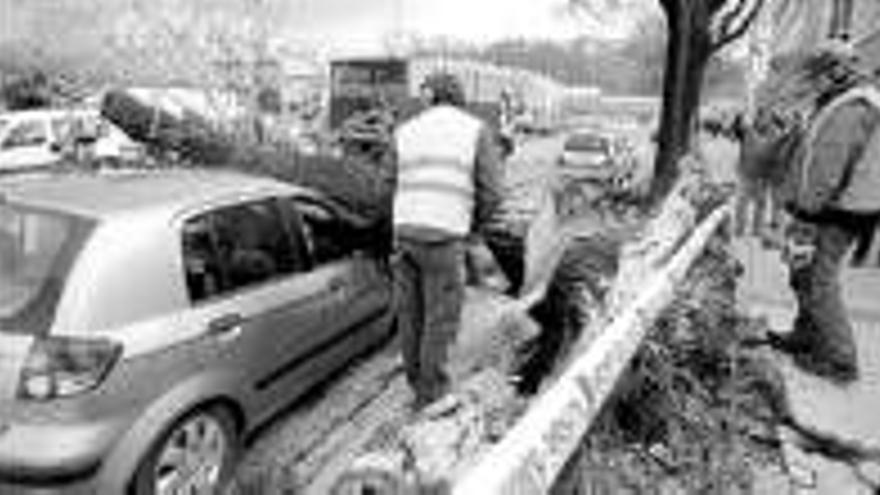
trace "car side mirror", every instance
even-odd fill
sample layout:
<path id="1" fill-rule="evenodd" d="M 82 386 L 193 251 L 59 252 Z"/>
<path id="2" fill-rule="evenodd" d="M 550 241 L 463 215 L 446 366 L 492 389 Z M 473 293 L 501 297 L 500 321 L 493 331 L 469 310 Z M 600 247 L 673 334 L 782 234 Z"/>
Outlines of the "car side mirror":
<path id="1" fill-rule="evenodd" d="M 63 145 L 59 142 L 55 141 L 57 142 L 51 142 L 49 145 L 49 150 L 53 153 L 61 153 L 63 149 Z"/>

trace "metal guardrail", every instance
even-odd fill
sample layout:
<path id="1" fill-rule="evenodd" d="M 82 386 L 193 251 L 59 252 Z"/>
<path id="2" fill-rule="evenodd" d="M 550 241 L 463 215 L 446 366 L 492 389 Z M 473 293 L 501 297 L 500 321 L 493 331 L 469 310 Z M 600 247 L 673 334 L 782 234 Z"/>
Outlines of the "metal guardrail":
<path id="1" fill-rule="evenodd" d="M 529 409 L 500 442 L 492 447 L 452 488 L 451 495 L 526 495 L 547 493 L 568 460 L 576 450 L 621 375 L 634 355 L 652 322 L 656 319 L 673 298 L 675 289 L 730 212 L 729 204 L 715 210 L 694 229 L 689 238 L 677 251 L 667 264 L 656 272 L 637 296 L 601 333 L 584 354 L 576 358 L 554 384 L 531 404 Z"/>

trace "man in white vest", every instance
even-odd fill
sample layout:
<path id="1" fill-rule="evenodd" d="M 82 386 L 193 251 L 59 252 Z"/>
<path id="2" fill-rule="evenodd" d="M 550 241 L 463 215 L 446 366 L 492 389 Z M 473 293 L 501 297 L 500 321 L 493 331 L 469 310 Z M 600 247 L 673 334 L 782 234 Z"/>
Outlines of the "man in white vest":
<path id="1" fill-rule="evenodd" d="M 778 107 L 765 113 L 778 116 L 782 107 L 808 109 L 799 116 L 781 118 L 782 122 L 795 122 L 793 132 L 779 132 L 780 137 L 796 135 L 796 145 L 777 146 L 776 161 L 784 164 L 784 173 L 777 187 L 777 197 L 792 218 L 787 237 L 790 283 L 797 297 L 798 311 L 792 332 L 787 334 L 770 332 L 766 343 L 791 355 L 797 364 L 805 370 L 839 383 L 850 383 L 858 378 L 857 353 L 853 334 L 841 296 L 840 269 L 846 255 L 855 247 L 855 263 L 867 252 L 880 218 L 880 93 L 871 78 L 861 72 L 853 55 L 838 48 L 808 55 L 779 87 L 787 86 L 767 100 Z"/>
<path id="2" fill-rule="evenodd" d="M 500 152 L 493 131 L 480 120 L 463 110 L 465 92 L 454 76 L 443 73 L 429 76 L 423 85 L 430 107 L 397 128 L 395 140 L 398 161 L 393 210 L 395 245 L 399 260 L 397 268 L 398 323 L 407 379 L 415 394 L 415 407 L 419 409 L 447 393 L 449 379 L 445 369 L 447 348 L 453 342 L 458 330 L 465 286 L 464 260 L 467 238 L 489 222 L 501 203 L 502 167 Z"/>

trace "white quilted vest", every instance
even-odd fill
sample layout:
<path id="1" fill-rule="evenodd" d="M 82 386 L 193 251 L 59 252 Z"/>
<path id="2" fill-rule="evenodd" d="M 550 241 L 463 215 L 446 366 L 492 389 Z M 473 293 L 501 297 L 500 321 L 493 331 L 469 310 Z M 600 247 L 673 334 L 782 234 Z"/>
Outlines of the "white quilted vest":
<path id="1" fill-rule="evenodd" d="M 474 171 L 478 140 L 483 125 L 480 120 L 452 106 L 438 106 L 429 109 L 402 125 L 395 134 L 398 157 L 397 189 L 394 197 L 393 220 L 395 226 L 406 225 L 431 228 L 457 236 L 466 236 L 470 230 L 475 200 Z"/>

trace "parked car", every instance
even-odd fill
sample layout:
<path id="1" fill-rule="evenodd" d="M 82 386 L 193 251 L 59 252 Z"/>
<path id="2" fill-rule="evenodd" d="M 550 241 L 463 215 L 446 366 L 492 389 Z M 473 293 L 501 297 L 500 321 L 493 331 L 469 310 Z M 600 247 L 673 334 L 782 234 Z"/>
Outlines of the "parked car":
<path id="1" fill-rule="evenodd" d="M 613 144 L 610 137 L 591 131 L 578 131 L 568 136 L 564 141 L 562 151 L 558 159 L 558 163 L 564 175 L 575 175 L 580 178 L 601 179 L 607 179 L 613 171 Z"/>
<path id="2" fill-rule="evenodd" d="M 0 173 L 5 172 L 44 167 L 59 162 L 66 152 L 71 152 L 71 147 L 75 144 L 80 144 L 88 147 L 92 156 L 97 159 L 116 160 L 129 160 L 137 158 L 142 150 L 142 146 L 129 138 L 125 133 L 101 117 L 97 110 L 89 109 L 43 109 L 11 112 L 0 114 Z"/>
<path id="3" fill-rule="evenodd" d="M 229 476 L 244 436 L 292 401 L 390 334 L 393 320 L 390 275 L 382 254 L 374 251 L 357 216 L 312 190 L 275 180 L 225 172 L 168 170 L 93 174 L 23 174 L 0 180 L 0 493 L 135 494 L 215 493 Z"/>
<path id="4" fill-rule="evenodd" d="M 558 168 L 563 178 L 571 180 L 586 180 L 609 183 L 618 188 L 625 188 L 632 178 L 637 166 L 634 147 L 624 136 L 592 130 L 582 130 L 571 133 L 564 141 L 562 151 L 557 160 Z"/>

